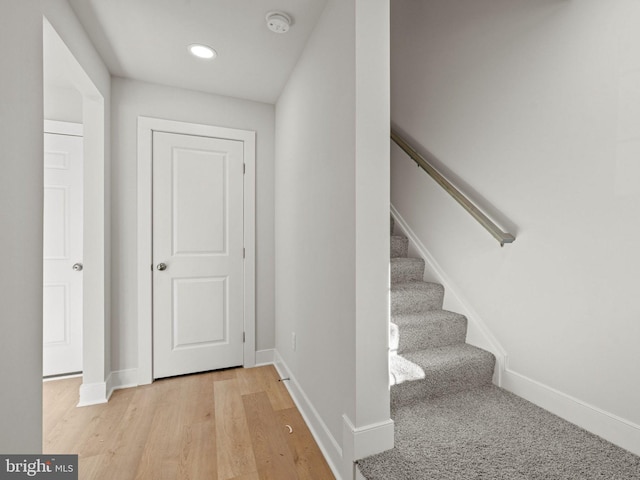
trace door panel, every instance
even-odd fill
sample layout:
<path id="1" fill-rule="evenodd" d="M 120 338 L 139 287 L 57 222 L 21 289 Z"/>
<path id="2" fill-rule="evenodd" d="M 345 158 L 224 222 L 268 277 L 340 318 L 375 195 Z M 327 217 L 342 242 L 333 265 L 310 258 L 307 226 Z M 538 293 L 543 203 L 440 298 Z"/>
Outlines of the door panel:
<path id="1" fill-rule="evenodd" d="M 69 329 L 68 314 L 67 314 L 69 302 L 68 295 L 68 284 L 45 284 L 43 290 L 44 296 L 43 309 L 46 314 L 47 321 L 43 322 L 43 335 L 46 340 L 46 345 L 50 346 L 57 345 L 64 345 L 68 343 L 70 334 Z"/>
<path id="2" fill-rule="evenodd" d="M 226 191 L 225 191 L 227 160 L 226 156 L 214 151 L 210 153 L 177 149 L 174 153 L 173 191 L 175 196 L 173 206 L 175 218 L 173 251 L 174 255 L 205 255 L 226 254 L 225 241 L 226 227 Z"/>
<path id="3" fill-rule="evenodd" d="M 82 371 L 82 271 L 73 271 L 73 264 L 82 262 L 83 170 L 83 137 L 45 133 L 44 138 L 44 213 L 43 258 L 43 372 L 45 376 L 63 374 Z"/>
<path id="4" fill-rule="evenodd" d="M 44 258 L 48 260 L 61 259 L 59 260 L 68 259 L 69 242 L 68 221 L 69 213 L 69 188 L 65 186 L 55 186 L 45 185 L 44 190 L 44 237 L 46 240 L 44 243 Z"/>
<path id="5" fill-rule="evenodd" d="M 243 293 L 243 143 L 238 141 L 161 132 L 153 132 L 153 302 L 154 378 L 243 365 L 244 300 Z M 161 263 L 167 266 L 163 271 L 156 268 Z"/>
<path id="6" fill-rule="evenodd" d="M 228 320 L 226 309 L 226 289 L 227 277 L 219 278 L 186 278 L 174 280 L 174 309 L 172 317 L 174 338 L 172 343 L 175 349 L 199 345 L 210 345 L 227 342 Z"/>

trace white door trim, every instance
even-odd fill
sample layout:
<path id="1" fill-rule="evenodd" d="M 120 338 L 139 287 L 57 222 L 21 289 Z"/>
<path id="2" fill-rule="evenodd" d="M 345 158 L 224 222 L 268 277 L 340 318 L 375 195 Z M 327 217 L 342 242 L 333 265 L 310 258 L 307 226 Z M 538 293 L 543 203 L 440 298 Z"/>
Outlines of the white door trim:
<path id="1" fill-rule="evenodd" d="M 244 327 L 246 336 L 244 347 L 244 367 L 255 366 L 255 132 L 251 131 L 197 124 L 140 116 L 138 120 L 137 199 L 137 222 L 138 244 L 137 270 L 138 326 L 138 381 L 140 385 L 153 383 L 152 320 L 152 139 L 153 131 L 212 137 L 236 140 L 244 142 L 244 162 L 246 166 L 246 172 L 244 176 L 244 244 L 246 251 L 244 267 Z"/>
<path id="2" fill-rule="evenodd" d="M 74 122 L 58 121 L 44 119 L 44 133 L 45 133 L 76 136 L 83 137 L 83 124 Z"/>

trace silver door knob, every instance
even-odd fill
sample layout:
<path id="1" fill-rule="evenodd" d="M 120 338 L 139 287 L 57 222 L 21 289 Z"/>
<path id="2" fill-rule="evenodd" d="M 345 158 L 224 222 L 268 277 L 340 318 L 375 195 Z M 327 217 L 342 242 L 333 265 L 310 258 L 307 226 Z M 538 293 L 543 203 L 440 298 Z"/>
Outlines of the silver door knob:
<path id="1" fill-rule="evenodd" d="M 160 271 L 163 271 L 167 269 L 167 265 L 164 263 L 159 263 L 156 268 Z"/>
<path id="2" fill-rule="evenodd" d="M 82 271 L 83 269 L 83 264 L 81 263 L 75 263 L 72 267 L 73 270 L 76 271 Z"/>

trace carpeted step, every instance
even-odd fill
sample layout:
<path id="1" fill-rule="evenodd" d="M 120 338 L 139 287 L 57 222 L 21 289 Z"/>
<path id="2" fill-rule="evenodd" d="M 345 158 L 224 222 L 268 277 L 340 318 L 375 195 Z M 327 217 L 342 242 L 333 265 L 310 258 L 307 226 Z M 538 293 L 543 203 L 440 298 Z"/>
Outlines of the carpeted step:
<path id="1" fill-rule="evenodd" d="M 441 284 L 419 281 L 415 282 L 399 283 L 392 285 L 390 293 L 391 315 L 401 314 L 418 313 L 433 310 L 441 309 L 443 305 L 444 293 L 444 288 Z"/>
<path id="2" fill-rule="evenodd" d="M 403 283 L 415 281 L 420 281 L 423 279 L 425 262 L 420 258 L 392 258 L 390 261 L 391 283 Z"/>
<path id="3" fill-rule="evenodd" d="M 408 240 L 406 237 L 398 235 L 392 235 L 390 245 L 390 258 L 407 257 L 408 253 Z"/>
<path id="4" fill-rule="evenodd" d="M 394 226 L 395 226 L 393 217 L 390 217 L 390 234 L 393 235 L 394 231 Z"/>
<path id="5" fill-rule="evenodd" d="M 436 348 L 423 350 L 390 356 L 391 400 L 393 405 L 404 405 L 410 402 L 420 401 L 485 385 L 491 385 L 495 363 L 494 354 L 467 344 L 457 344 Z"/>
<path id="6" fill-rule="evenodd" d="M 467 328 L 467 320 L 465 316 L 452 312 L 441 310 L 417 313 L 392 316 L 392 321 L 399 331 L 396 335 L 391 337 L 391 349 L 396 351 L 400 354 L 432 348 L 465 343 Z"/>

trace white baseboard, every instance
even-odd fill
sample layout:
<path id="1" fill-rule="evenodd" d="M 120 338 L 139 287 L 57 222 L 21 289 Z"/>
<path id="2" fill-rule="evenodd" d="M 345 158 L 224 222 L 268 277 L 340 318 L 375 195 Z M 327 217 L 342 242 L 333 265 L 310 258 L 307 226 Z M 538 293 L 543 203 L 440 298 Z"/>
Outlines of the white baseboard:
<path id="1" fill-rule="evenodd" d="M 635 424 L 541 383 L 506 368 L 503 374 L 503 388 L 586 430 L 595 434 L 614 444 L 619 446 L 635 454 L 640 456 L 640 425 Z"/>
<path id="2" fill-rule="evenodd" d="M 61 380 L 76 378 L 82 378 L 83 374 L 81 373 L 77 373 L 75 374 L 65 375 L 50 377 L 43 378 L 43 383 L 44 383 Z"/>
<path id="3" fill-rule="evenodd" d="M 502 381 L 501 375 L 504 370 L 506 353 L 480 316 L 465 299 L 457 286 L 448 276 L 440 266 L 433 256 L 392 204 L 391 212 L 396 224 L 416 250 L 418 254 L 425 262 L 427 267 L 436 278 L 445 288 L 445 308 L 450 308 L 468 318 L 468 324 L 467 343 L 489 351 L 496 356 L 496 367 L 493 382 L 501 387 Z"/>
<path id="4" fill-rule="evenodd" d="M 83 383 L 80 387 L 80 398 L 78 407 L 107 403 L 114 390 L 138 386 L 138 369 L 128 369 L 111 372 L 105 382 L 88 383 Z"/>
<path id="5" fill-rule="evenodd" d="M 302 416 L 337 480 L 352 480 L 350 479 L 344 479 L 340 468 L 343 463 L 343 455 L 342 448 L 333 436 L 315 408 L 298 383 L 279 353 L 275 349 L 274 354 L 275 366 L 282 378 L 288 378 L 289 380 L 283 381 Z"/>
<path id="6" fill-rule="evenodd" d="M 394 422 L 390 419 L 386 421 L 368 425 L 361 427 L 355 427 L 350 419 L 347 415 L 343 415 L 343 434 L 345 446 L 342 451 L 347 451 L 347 445 L 349 445 L 350 454 L 349 455 L 354 461 L 392 449 L 394 446 Z"/>
<path id="7" fill-rule="evenodd" d="M 107 390 L 107 386 L 106 382 L 97 382 L 93 383 L 84 383 L 80 386 L 78 407 L 88 406 L 105 403 L 108 401 Z"/>
<path id="8" fill-rule="evenodd" d="M 139 386 L 138 385 L 138 368 L 130 369 L 115 371 L 111 372 L 107 380 L 107 387 L 108 399 L 115 390 Z"/>
<path id="9" fill-rule="evenodd" d="M 77 406 L 87 406 L 109 402 L 108 401 L 114 391 L 121 389 L 135 387 L 140 385 L 139 372 L 137 368 L 114 371 L 110 373 L 105 382 L 100 382 L 88 384 L 82 384 L 80 388 L 80 400 Z M 275 360 L 274 353 L 274 349 L 256 351 L 256 366 L 263 365 L 273 364 Z"/>
<path id="10" fill-rule="evenodd" d="M 355 460 L 393 448 L 394 436 L 394 422 L 390 420 L 360 427 L 355 427 L 347 415 L 343 415 L 342 447 L 334 437 L 276 349 L 274 353 L 275 366 L 282 378 L 289 378 L 284 383 L 328 463 L 337 480 L 354 480 L 356 475 Z"/>
<path id="11" fill-rule="evenodd" d="M 266 349 L 262 350 L 256 351 L 256 366 L 269 365 L 275 363 L 275 349 Z"/>
<path id="12" fill-rule="evenodd" d="M 104 385 L 106 395 L 106 399 L 94 395 L 86 399 L 89 403 L 85 403 L 81 406 L 99 403 L 103 403 L 107 401 L 115 390 L 139 386 L 139 372 L 137 368 L 128 369 L 111 372 Z M 256 351 L 256 366 L 274 364 L 274 349 Z M 91 388 L 96 390 L 96 392 L 101 391 L 103 384 L 96 384 Z"/>

